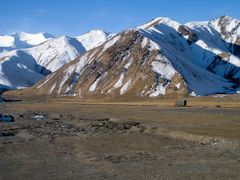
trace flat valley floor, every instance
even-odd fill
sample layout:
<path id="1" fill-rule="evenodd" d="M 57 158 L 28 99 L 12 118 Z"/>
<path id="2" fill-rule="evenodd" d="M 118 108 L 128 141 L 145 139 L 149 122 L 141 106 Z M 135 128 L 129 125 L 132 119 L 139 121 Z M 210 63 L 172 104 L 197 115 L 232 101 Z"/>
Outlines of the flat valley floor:
<path id="1" fill-rule="evenodd" d="M 210 99 L 188 99 L 189 107 L 181 108 L 171 107 L 173 100 L 169 100 L 125 102 L 110 102 L 80 101 L 75 98 L 67 98 L 49 99 L 44 98 L 40 99 L 4 103 L 0 104 L 0 113 L 11 114 L 16 118 L 14 123 L 0 123 L 0 179 L 4 180 L 13 179 L 87 179 L 112 179 L 131 179 L 135 180 L 162 179 L 236 179 L 240 179 L 240 108 L 239 99 L 227 99 L 222 102 L 215 98 Z"/>

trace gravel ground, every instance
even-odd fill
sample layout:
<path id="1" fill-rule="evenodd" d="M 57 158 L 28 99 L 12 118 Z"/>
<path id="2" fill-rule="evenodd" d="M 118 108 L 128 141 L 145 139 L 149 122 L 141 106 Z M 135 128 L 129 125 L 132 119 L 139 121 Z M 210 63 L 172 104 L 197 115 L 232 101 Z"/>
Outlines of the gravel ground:
<path id="1" fill-rule="evenodd" d="M 240 162 L 239 135 L 235 128 L 239 128 L 238 109 L 213 109 L 195 108 L 181 109 L 152 107 L 126 106 L 89 105 L 63 104 L 19 103 L 9 103 L 2 106 L 1 111 L 13 115 L 16 121 L 12 123 L 0 123 L 0 179 L 119 179 L 224 179 L 240 179 Z M 221 132 L 216 130 L 217 123 L 222 128 Z M 212 129 L 205 129 L 204 133 L 196 129 L 204 130 L 204 127 L 212 127 Z M 216 133 L 213 137 L 211 133 Z"/>

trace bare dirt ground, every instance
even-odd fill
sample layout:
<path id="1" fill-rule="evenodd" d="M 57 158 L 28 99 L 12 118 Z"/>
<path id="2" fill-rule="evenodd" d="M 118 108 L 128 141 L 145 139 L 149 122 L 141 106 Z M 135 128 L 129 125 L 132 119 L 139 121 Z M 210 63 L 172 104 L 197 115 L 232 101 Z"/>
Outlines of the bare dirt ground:
<path id="1" fill-rule="evenodd" d="M 174 100 L 145 101 L 124 102 L 80 101 L 74 98 L 43 99 L 25 100 L 18 102 L 11 102 L 0 104 L 0 113 L 10 114 L 16 118 L 14 123 L 0 123 L 0 179 L 100 179 L 210 179 L 240 179 L 240 118 L 239 100 L 235 97 L 229 97 L 219 102 L 214 98 L 188 98 L 190 107 L 182 108 L 170 107 Z M 219 103 L 222 108 L 215 108 Z"/>

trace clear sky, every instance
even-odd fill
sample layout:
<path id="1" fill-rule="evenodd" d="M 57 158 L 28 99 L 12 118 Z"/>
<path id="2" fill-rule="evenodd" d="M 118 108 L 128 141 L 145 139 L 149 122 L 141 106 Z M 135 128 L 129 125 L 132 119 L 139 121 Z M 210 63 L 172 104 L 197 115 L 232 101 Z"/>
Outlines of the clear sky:
<path id="1" fill-rule="evenodd" d="M 12 32 L 16 32 L 23 31 L 31 33 L 42 32 L 48 32 L 58 36 L 61 35 L 68 35 L 70 36 L 79 35 L 92 29 L 102 29 L 111 32 L 117 32 L 130 27 L 134 27 L 140 24 L 142 24 L 156 17 L 163 16 L 169 17 L 182 23 L 185 23 L 191 21 L 199 21 L 212 19 L 224 15 L 229 15 L 239 19 L 240 17 L 240 0 L 0 0 L 0 34 L 8 34 Z"/>

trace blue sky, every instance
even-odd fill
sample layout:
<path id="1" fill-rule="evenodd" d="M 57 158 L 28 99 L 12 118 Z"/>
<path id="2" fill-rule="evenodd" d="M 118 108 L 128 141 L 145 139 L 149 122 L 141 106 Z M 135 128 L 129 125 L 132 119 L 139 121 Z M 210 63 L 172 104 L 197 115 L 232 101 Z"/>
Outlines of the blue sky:
<path id="1" fill-rule="evenodd" d="M 16 32 L 23 31 L 32 33 L 41 32 L 48 32 L 58 36 L 61 35 L 68 35 L 70 36 L 79 35 L 92 29 L 102 29 L 111 32 L 117 32 L 130 27 L 133 27 L 146 22 L 156 17 L 162 16 L 166 16 L 183 23 L 191 21 L 199 21 L 212 19 L 222 15 L 230 15 L 240 20 L 240 13 L 239 9 L 240 5 L 240 0 L 0 0 L 0 34 L 8 34 L 12 32 Z"/>

